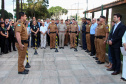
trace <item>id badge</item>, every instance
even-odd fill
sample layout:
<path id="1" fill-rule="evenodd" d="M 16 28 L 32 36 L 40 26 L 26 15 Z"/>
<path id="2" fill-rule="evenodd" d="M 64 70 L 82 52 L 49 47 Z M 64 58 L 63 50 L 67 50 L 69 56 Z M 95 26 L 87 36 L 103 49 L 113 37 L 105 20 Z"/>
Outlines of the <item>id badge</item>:
<path id="1" fill-rule="evenodd" d="M 7 31 L 5 31 L 5 35 L 7 35 Z"/>

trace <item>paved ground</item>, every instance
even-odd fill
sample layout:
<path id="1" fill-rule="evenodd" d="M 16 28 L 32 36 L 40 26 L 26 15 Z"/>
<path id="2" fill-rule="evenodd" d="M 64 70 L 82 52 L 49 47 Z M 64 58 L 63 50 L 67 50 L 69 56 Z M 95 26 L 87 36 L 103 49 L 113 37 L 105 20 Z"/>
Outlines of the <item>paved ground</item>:
<path id="1" fill-rule="evenodd" d="M 12 52 L 8 54 L 0 56 L 0 84 L 126 84 L 126 82 L 123 82 L 121 79 L 120 81 L 121 74 L 116 76 L 110 76 L 111 72 L 106 71 L 106 67 L 105 69 L 104 65 L 97 65 L 95 62 L 95 60 L 82 50 L 79 47 L 78 50 L 79 50 L 78 52 L 74 52 L 74 50 L 67 47 L 66 46 L 64 50 L 62 49 L 60 49 L 58 53 L 53 52 L 56 50 L 50 50 L 48 46 L 47 49 L 40 49 L 39 47 L 38 52 L 39 54 L 37 56 L 33 55 L 34 51 L 34 50 L 30 48 L 29 51 L 29 59 L 31 67 L 28 75 L 18 75 L 17 72 L 17 65 L 18 53 L 16 52 Z"/>

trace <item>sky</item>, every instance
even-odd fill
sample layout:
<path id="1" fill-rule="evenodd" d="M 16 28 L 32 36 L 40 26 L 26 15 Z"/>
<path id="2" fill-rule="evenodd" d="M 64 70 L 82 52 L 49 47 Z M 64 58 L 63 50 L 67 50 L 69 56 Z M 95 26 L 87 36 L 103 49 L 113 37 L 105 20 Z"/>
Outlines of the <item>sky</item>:
<path id="1" fill-rule="evenodd" d="M 73 11 L 69 10 L 68 15 L 76 15 L 74 14 L 79 13 L 80 16 L 83 15 L 83 11 L 85 11 L 87 7 L 86 1 L 87 2 L 88 1 L 88 9 L 91 9 L 102 5 L 103 4 L 109 3 L 117 0 L 50 0 L 49 1 L 49 7 L 48 8 L 52 7 L 53 6 L 60 6 L 66 9 L 83 9 L 78 11 L 76 10 Z M 13 0 L 9 0 L 5 0 L 5 10 L 7 10 L 9 12 L 13 13 Z M 14 9 L 16 6 L 16 2 L 14 2 Z M 1 0 L 0 1 L 0 9 L 1 7 Z M 25 3 L 27 0 L 24 0 Z M 79 2 L 79 6 L 78 4 Z M 15 1 L 17 0 L 14 0 Z"/>

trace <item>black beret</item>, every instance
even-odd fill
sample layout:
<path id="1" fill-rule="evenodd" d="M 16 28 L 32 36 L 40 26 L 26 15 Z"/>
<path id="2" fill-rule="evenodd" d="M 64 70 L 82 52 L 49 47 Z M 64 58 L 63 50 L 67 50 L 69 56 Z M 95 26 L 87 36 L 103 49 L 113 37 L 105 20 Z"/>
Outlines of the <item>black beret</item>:
<path id="1" fill-rule="evenodd" d="M 24 12 L 19 12 L 19 15 L 24 15 L 26 13 Z"/>
<path id="2" fill-rule="evenodd" d="M 53 18 L 50 20 L 55 20 Z"/>
<path id="3" fill-rule="evenodd" d="M 106 19 L 106 17 L 104 16 L 100 16 L 100 18 Z"/>
<path id="4" fill-rule="evenodd" d="M 98 21 L 100 21 L 99 17 L 97 20 Z"/>
<path id="5" fill-rule="evenodd" d="M 85 20 L 92 21 L 90 20 L 92 19 L 88 18 Z"/>

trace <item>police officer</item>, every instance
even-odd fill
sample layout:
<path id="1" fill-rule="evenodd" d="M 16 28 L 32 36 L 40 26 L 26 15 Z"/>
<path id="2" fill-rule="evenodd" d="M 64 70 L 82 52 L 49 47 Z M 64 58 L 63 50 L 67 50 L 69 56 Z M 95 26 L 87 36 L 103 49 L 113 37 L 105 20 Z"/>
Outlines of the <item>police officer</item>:
<path id="1" fill-rule="evenodd" d="M 82 31 L 81 29 L 82 33 L 82 39 L 83 49 L 86 50 L 87 49 L 86 38 L 86 27 L 87 21 L 86 23 L 86 18 L 82 18 L 83 23 L 82 26 Z"/>
<path id="2" fill-rule="evenodd" d="M 62 18 L 60 24 L 58 24 L 59 37 L 59 48 L 62 49 L 60 48 L 64 49 L 64 41 L 66 33 L 66 29 L 67 29 L 66 25 L 63 23 L 63 19 Z"/>
<path id="3" fill-rule="evenodd" d="M 69 28 L 70 34 L 69 32 L 70 36 L 70 49 L 75 48 L 76 40 L 76 35 L 78 35 L 78 24 L 77 26 L 76 22 L 74 18 L 72 21 L 73 22 L 70 26 L 70 30 Z"/>
<path id="4" fill-rule="evenodd" d="M 85 52 L 90 52 L 91 51 L 91 47 L 90 36 L 90 31 L 91 23 L 91 19 L 88 18 L 87 20 L 86 31 L 86 37 L 87 49 Z"/>
<path id="5" fill-rule="evenodd" d="M 106 47 L 106 43 L 108 36 L 109 33 L 109 29 L 108 25 L 105 24 L 105 21 L 106 17 L 104 16 L 100 16 L 100 24 L 98 25 L 97 32 L 97 38 L 96 36 L 97 40 L 98 43 L 97 44 L 97 49 L 99 53 L 98 60 L 100 61 L 97 61 L 97 64 L 104 64 L 105 63 L 105 59 Z"/>
<path id="6" fill-rule="evenodd" d="M 93 59 L 98 60 L 98 55 L 99 57 L 98 53 L 99 53 L 97 49 L 97 42 L 98 44 L 97 40 L 96 36 L 97 38 L 97 33 L 98 25 L 95 30 L 95 37 L 94 44 L 95 44 L 96 56 L 92 58 L 95 58 Z M 100 25 L 100 19 L 97 19 L 97 24 Z"/>
<path id="7" fill-rule="evenodd" d="M 16 43 L 15 43 L 18 50 L 18 74 L 28 74 L 29 70 L 26 70 L 24 66 L 24 62 L 26 54 L 26 52 L 28 44 L 28 40 L 27 29 L 25 27 L 25 23 L 23 22 L 25 22 L 27 17 L 24 12 L 20 12 L 19 15 L 19 19 L 16 24 L 15 27 L 15 34 L 17 41 Z"/>
<path id="8" fill-rule="evenodd" d="M 49 24 L 48 29 L 48 34 L 50 37 L 50 49 L 55 49 L 55 45 L 56 37 L 56 33 L 58 33 L 58 30 L 56 25 L 54 19 L 51 19 L 51 22 L 53 23 Z M 50 34 L 49 32 L 50 30 Z"/>
<path id="9" fill-rule="evenodd" d="M 65 20 L 66 28 L 67 26 L 66 32 L 64 44 L 66 46 L 68 46 L 69 40 L 69 34 L 70 24 L 68 20 Z"/>

